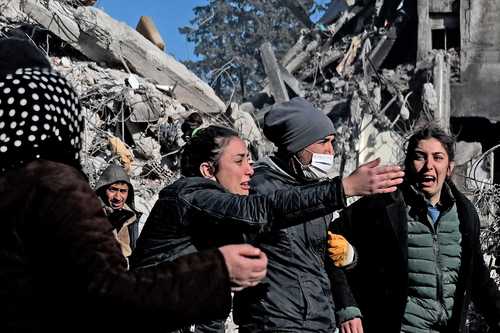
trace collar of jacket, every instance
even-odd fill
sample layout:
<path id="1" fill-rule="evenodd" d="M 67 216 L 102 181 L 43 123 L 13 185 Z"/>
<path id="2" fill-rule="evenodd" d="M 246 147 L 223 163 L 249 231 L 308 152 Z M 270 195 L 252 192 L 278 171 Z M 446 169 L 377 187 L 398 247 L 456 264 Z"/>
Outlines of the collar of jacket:
<path id="1" fill-rule="evenodd" d="M 422 192 L 413 184 L 407 184 L 400 187 L 403 193 L 404 199 L 406 204 L 416 208 L 420 210 L 427 211 L 427 206 L 431 205 L 430 201 L 426 198 Z M 442 189 L 440 201 L 437 205 L 443 211 L 448 211 L 456 202 L 455 197 L 448 182 L 445 182 Z"/>

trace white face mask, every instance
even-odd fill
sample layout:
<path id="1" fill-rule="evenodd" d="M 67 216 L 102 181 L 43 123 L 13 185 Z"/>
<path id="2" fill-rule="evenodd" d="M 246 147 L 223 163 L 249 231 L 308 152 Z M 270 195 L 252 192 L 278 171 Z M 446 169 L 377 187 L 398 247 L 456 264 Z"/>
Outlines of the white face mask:
<path id="1" fill-rule="evenodd" d="M 303 165 L 297 157 L 297 160 L 302 167 L 302 170 L 305 177 L 309 179 L 319 179 L 327 177 L 332 168 L 334 163 L 334 159 L 333 155 L 325 154 L 313 153 L 311 163 L 308 165 Z"/>

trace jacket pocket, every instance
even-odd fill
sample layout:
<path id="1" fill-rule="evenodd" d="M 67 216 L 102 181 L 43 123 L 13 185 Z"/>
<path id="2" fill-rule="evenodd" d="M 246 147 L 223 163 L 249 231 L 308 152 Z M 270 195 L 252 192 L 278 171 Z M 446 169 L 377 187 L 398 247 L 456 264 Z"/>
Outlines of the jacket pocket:
<path id="1" fill-rule="evenodd" d="M 316 321 L 329 322 L 334 318 L 333 304 L 331 299 L 332 298 L 326 295 L 319 281 L 311 279 L 311 277 L 300 277 L 299 284 L 303 301 L 302 318 L 306 321 L 312 320 Z"/>

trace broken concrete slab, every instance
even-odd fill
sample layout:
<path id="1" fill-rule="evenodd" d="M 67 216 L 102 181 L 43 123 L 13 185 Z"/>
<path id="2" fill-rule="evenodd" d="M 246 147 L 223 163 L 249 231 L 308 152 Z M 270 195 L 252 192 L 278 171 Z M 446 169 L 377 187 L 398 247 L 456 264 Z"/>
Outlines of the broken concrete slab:
<path id="1" fill-rule="evenodd" d="M 162 84 L 169 85 L 176 85 L 175 94 L 179 101 L 193 106 L 201 111 L 210 113 L 223 111 L 225 107 L 224 103 L 218 98 L 213 89 L 191 72 L 182 64 L 153 45 L 144 37 L 126 24 L 117 21 L 99 9 L 91 7 L 80 7 L 73 11 L 54 1 L 49 2 L 49 9 L 34 0 L 25 0 L 23 10 L 38 23 L 46 28 L 92 60 L 127 67 L 133 72 Z"/>
<path id="2" fill-rule="evenodd" d="M 450 64 L 443 50 L 435 54 L 433 75 L 434 85 L 437 95 L 437 99 L 438 103 L 436 112 L 434 115 L 435 120 L 439 123 L 441 127 L 447 131 L 449 131 L 450 127 L 451 103 L 450 105 Z"/>
<path id="3" fill-rule="evenodd" d="M 0 0 L 0 9 L 1 17 L 8 20 L 14 20 L 12 21 L 19 20 L 24 15 L 20 8 L 22 1 L 23 0 Z"/>
<path id="4" fill-rule="evenodd" d="M 260 47 L 262 61 L 264 65 L 265 71 L 269 80 L 269 85 L 271 93 L 276 103 L 287 102 L 289 99 L 288 93 L 284 82 L 282 76 L 281 71 L 276 58 L 272 49 L 272 45 L 268 42 L 266 42 Z"/>
<path id="5" fill-rule="evenodd" d="M 417 60 L 421 60 L 425 58 L 427 54 L 431 51 L 432 47 L 432 39 L 430 19 L 429 14 L 429 10 L 430 6 L 429 4 L 429 0 L 422 0 L 417 2 L 418 22 L 418 39 Z"/>
<path id="6" fill-rule="evenodd" d="M 500 88 L 500 24 L 498 20 L 500 9 L 496 0 L 485 0 L 480 2 L 472 1 L 461 1 L 461 37 L 461 83 L 451 85 L 452 117 L 464 117 L 469 116 L 484 117 L 493 121 L 500 121 L 500 115 L 497 111 L 500 107 L 500 96 L 498 92 Z"/>

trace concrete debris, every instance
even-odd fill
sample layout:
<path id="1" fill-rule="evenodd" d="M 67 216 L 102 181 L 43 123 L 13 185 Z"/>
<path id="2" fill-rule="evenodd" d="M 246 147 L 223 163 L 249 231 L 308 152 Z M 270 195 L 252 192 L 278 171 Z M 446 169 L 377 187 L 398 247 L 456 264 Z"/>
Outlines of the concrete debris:
<path id="1" fill-rule="evenodd" d="M 471 142 L 459 141 L 456 145 L 456 149 L 457 153 L 455 157 L 455 162 L 458 167 L 465 164 L 480 156 L 482 152 L 482 145 L 478 142 Z"/>
<path id="2" fill-rule="evenodd" d="M 334 121 L 336 136 L 336 162 L 340 175 L 348 174 L 361 163 L 380 156 L 384 163 L 401 163 L 406 139 L 421 122 L 432 121 L 440 124 L 447 130 L 452 130 L 450 118 L 454 116 L 465 117 L 473 115 L 471 110 L 478 109 L 490 120 L 497 121 L 499 117 L 494 108 L 486 108 L 486 104 L 497 105 L 498 95 L 492 92 L 498 88 L 498 78 L 487 72 L 496 73 L 499 67 L 489 55 L 498 53 L 498 47 L 492 43 L 480 44 L 479 39 L 480 25 L 477 21 L 474 27 L 462 18 L 469 14 L 476 19 L 483 17 L 492 23 L 483 29 L 494 41 L 500 30 L 500 25 L 493 22 L 494 13 L 487 13 L 477 4 L 460 8 L 452 6 L 435 7 L 436 1 L 405 2 L 384 0 L 370 1 L 354 1 L 337 0 L 331 1 L 325 16 L 310 29 L 303 30 L 295 45 L 286 52 L 284 57 L 274 62 L 271 45 L 267 43 L 261 47 L 267 52 L 262 58 L 268 77 L 262 84 L 265 88 L 257 95 L 242 105 L 240 109 L 250 113 L 260 122 L 273 103 L 288 99 L 295 95 L 286 84 L 280 66 L 285 68 L 287 73 L 297 79 L 301 95 L 311 101 Z M 458 172 L 462 180 L 457 184 L 465 184 L 464 177 L 470 165 Z M 467 36 L 460 36 L 460 31 L 471 31 L 473 40 L 468 43 Z M 487 86 L 477 81 L 478 76 L 485 78 L 493 84 Z M 472 197 L 476 191 L 461 187 Z M 484 49 L 484 54 L 474 57 L 480 48 Z M 487 92 L 487 97 L 483 99 L 479 91 Z M 487 62 L 489 67 L 481 67 L 481 61 Z M 469 66 L 466 73 L 462 67 L 464 63 Z M 467 55 L 462 52 L 461 45 L 466 47 Z M 455 128 L 454 133 L 459 132 L 462 128 Z M 485 141 L 491 142 L 491 138 L 484 137 Z M 481 179 L 487 183 L 491 179 Z"/>
<path id="3" fill-rule="evenodd" d="M 129 174 L 136 193 L 135 200 L 136 208 L 143 213 L 139 223 L 142 227 L 157 198 L 159 190 L 179 177 L 179 153 L 186 140 L 181 127 L 194 112 L 203 120 L 190 130 L 202 125 L 217 124 L 231 126 L 240 131 L 250 144 L 255 158 L 263 155 L 265 144 L 260 130 L 250 114 L 240 110 L 237 104 L 233 105 L 230 113 L 226 113 L 226 107 L 209 86 L 160 49 L 157 38 L 146 39 L 132 28 L 116 21 L 97 8 L 85 7 L 93 5 L 96 1 L 64 0 L 53 0 L 44 5 L 34 0 L 0 0 L 0 37 L 21 37 L 29 35 L 38 46 L 47 53 L 54 68 L 63 74 L 74 87 L 80 98 L 86 123 L 83 135 L 82 162 L 84 170 L 92 187 L 101 173 L 110 163 L 121 164 Z"/>
<path id="4" fill-rule="evenodd" d="M 390 0 L 362 1 L 332 0 L 325 15 L 315 24 L 303 11 L 298 0 L 279 1 L 306 25 L 296 43 L 278 60 L 269 41 L 260 47 L 267 78 L 261 85 L 263 90 L 241 105 L 233 103 L 227 106 L 217 97 L 212 89 L 184 66 L 162 51 L 160 38 L 154 37 L 154 24 L 143 17 L 136 30 L 115 20 L 99 9 L 91 7 L 93 0 L 52 0 L 43 4 L 35 0 L 0 0 L 0 35 L 5 36 L 30 36 L 49 55 L 54 66 L 72 82 L 81 98 L 87 122 L 84 146 L 84 163 L 91 182 L 107 163 L 121 162 L 127 167 L 134 181 L 140 182 L 146 191 L 158 192 L 158 183 L 167 183 L 178 177 L 179 151 L 192 129 L 214 123 L 235 127 L 249 143 L 255 158 L 268 154 L 273 148 L 263 137 L 259 124 L 273 103 L 287 100 L 294 96 L 304 96 L 333 120 L 336 131 L 336 151 L 340 174 L 348 173 L 360 163 L 380 153 L 384 162 L 400 163 L 396 152 L 383 150 L 392 145 L 397 152 L 402 151 L 405 140 L 420 121 L 436 121 L 450 128 L 450 118 L 471 116 L 471 110 L 479 110 L 482 116 L 494 121 L 499 119 L 498 112 L 489 106 L 498 104 L 498 43 L 492 42 L 498 34 L 497 11 L 488 12 L 476 2 L 458 6 L 436 6 L 436 1 L 405 2 Z M 490 23 L 484 26 L 480 25 L 481 19 Z"/>
<path id="5" fill-rule="evenodd" d="M 263 136 L 259 125 L 272 104 L 297 96 L 304 96 L 332 119 L 335 129 L 335 161 L 339 176 L 348 174 L 361 163 L 380 156 L 383 163 L 401 163 L 405 140 L 421 121 L 435 121 L 450 129 L 450 120 L 478 115 L 494 122 L 500 119 L 496 105 L 500 105 L 499 44 L 494 42 L 500 34 L 498 9 L 493 0 L 459 2 L 460 6 L 450 6 L 451 1 L 412 1 L 380 0 L 372 1 L 332 0 L 325 14 L 316 24 L 312 22 L 297 0 L 282 0 L 277 3 L 286 7 L 306 26 L 297 41 L 280 60 L 276 58 L 271 42 L 264 42 L 260 49 L 267 78 L 261 84 L 262 90 L 243 104 L 229 103 L 225 105 L 208 85 L 162 50 L 165 44 L 151 21 L 143 16 L 136 30 L 115 20 L 93 5 L 94 0 L 53 0 L 42 3 L 36 0 L 0 0 L 0 36 L 30 36 L 38 46 L 48 54 L 54 67 L 68 78 L 79 95 L 86 121 L 83 146 L 83 165 L 92 185 L 109 163 L 121 163 L 129 173 L 136 191 L 136 208 L 144 213 L 140 222 L 142 226 L 161 188 L 179 177 L 179 152 L 194 129 L 214 123 L 234 127 L 248 143 L 254 158 L 261 158 L 275 149 Z M 480 143 L 459 142 L 457 149 L 456 183 L 464 190 L 471 171 L 470 160 L 476 158 L 482 148 Z M 488 166 L 490 178 L 475 181 L 483 185 L 498 175 L 493 164 Z M 480 138 L 472 141 L 493 142 L 492 138 Z M 464 121 L 459 126 L 468 127 Z"/>
<path id="6" fill-rule="evenodd" d="M 159 84 L 176 85 L 175 93 L 178 100 L 188 104 L 204 112 L 219 112 L 224 110 L 224 104 L 215 94 L 212 88 L 191 72 L 183 65 L 157 47 L 152 47 L 152 43 L 138 32 L 125 24 L 115 20 L 98 8 L 86 6 L 75 8 L 62 1 L 48 1 L 46 7 L 35 0 L 23 0 L 17 7 L 20 12 L 27 15 L 40 25 L 84 55 L 90 60 L 97 62 L 103 62 L 113 66 L 125 67 L 128 72 L 133 72 L 154 81 Z M 1 0 L 0 5 L 5 2 L 10 0 Z M 11 5 L 15 5 L 15 1 L 10 1 Z"/>
<path id="7" fill-rule="evenodd" d="M 422 96 L 422 104 L 423 110 L 429 113 L 429 114 L 433 114 L 437 113 L 438 103 L 438 99 L 436 93 L 436 92 L 432 83 L 426 83 L 423 85 Z"/>

